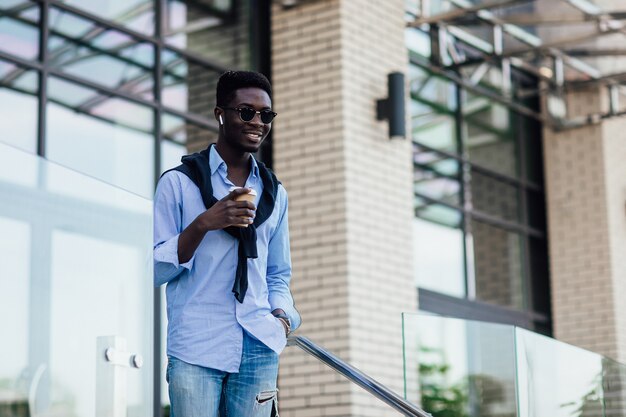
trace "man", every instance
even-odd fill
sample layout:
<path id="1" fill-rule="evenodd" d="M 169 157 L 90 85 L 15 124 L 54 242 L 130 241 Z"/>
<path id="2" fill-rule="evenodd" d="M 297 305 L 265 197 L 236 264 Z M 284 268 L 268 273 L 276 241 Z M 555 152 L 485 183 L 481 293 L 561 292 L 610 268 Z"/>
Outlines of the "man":
<path id="1" fill-rule="evenodd" d="M 168 323 L 167 351 L 168 357 L 167 376 L 172 417 L 235 416 L 269 416 L 276 404 L 278 356 L 286 344 L 286 335 L 301 324 L 289 288 L 291 273 L 286 191 L 273 174 L 252 156 L 269 133 L 273 118 L 270 83 L 261 73 L 232 71 L 223 74 L 218 81 L 214 114 L 219 126 L 218 142 L 200 153 L 182 157 L 183 164 L 162 176 L 157 187 L 154 203 L 154 248 L 155 286 L 166 284 Z M 237 200 L 252 190 L 256 192 L 255 202 Z"/>

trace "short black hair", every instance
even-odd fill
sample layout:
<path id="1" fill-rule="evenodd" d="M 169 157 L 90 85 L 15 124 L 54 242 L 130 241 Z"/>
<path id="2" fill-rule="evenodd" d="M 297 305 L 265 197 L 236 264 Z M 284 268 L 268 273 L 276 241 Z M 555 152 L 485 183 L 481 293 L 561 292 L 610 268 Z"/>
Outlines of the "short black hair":
<path id="1" fill-rule="evenodd" d="M 232 99 L 236 90 L 243 88 L 259 88 L 263 90 L 272 98 L 272 89 L 269 80 L 261 73 L 250 71 L 228 71 L 221 74 L 216 87 L 216 106 L 227 106 Z"/>

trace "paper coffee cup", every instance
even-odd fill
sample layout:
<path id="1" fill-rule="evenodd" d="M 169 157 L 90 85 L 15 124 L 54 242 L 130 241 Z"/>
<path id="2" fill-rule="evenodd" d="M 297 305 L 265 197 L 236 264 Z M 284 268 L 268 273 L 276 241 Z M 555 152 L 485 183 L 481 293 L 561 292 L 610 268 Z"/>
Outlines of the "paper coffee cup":
<path id="1" fill-rule="evenodd" d="M 250 189 L 250 193 L 240 195 L 235 198 L 235 201 L 251 201 L 253 204 L 257 195 L 256 191 L 254 189 Z M 229 189 L 229 193 L 236 189 L 242 188 L 244 187 L 240 187 L 234 186 Z M 238 227 L 248 227 L 248 223 L 243 225 L 235 225 Z M 247 215 L 246 217 L 242 217 L 244 218 L 248 218 Z"/>

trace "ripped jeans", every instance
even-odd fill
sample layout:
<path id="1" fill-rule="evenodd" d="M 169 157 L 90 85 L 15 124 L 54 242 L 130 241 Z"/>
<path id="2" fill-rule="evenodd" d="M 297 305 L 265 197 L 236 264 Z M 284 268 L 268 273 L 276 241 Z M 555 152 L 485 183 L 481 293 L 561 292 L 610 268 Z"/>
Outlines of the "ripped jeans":
<path id="1" fill-rule="evenodd" d="M 166 376 L 169 386 L 169 394 L 171 405 L 170 417 L 270 417 L 273 408 L 277 417 L 277 389 L 276 385 L 278 369 L 279 356 L 261 342 L 244 332 L 242 360 L 238 373 L 229 373 L 186 363 L 174 357 L 169 356 Z"/>

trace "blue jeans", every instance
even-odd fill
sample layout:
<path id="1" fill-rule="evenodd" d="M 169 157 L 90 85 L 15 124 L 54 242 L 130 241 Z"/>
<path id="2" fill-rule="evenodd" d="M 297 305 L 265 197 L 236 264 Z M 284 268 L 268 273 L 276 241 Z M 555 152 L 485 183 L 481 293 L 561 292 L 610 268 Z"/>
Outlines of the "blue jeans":
<path id="1" fill-rule="evenodd" d="M 270 417 L 273 406 L 277 408 L 277 379 L 279 356 L 261 342 L 244 332 L 242 358 L 239 373 L 229 373 L 186 363 L 169 355 L 166 376 L 169 386 L 169 394 L 171 406 L 170 417 L 238 417 L 242 416 L 259 417 Z"/>

